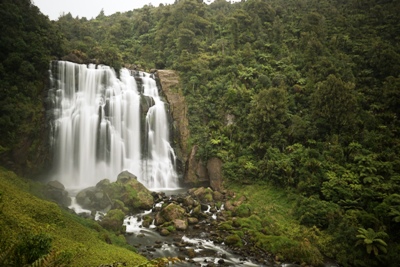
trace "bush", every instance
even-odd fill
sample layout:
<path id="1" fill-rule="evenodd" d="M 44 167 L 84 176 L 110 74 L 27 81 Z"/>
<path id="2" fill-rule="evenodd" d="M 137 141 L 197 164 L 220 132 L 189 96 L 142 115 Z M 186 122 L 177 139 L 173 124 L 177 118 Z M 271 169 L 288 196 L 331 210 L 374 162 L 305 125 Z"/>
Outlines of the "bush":
<path id="1" fill-rule="evenodd" d="M 330 202 L 324 201 L 314 197 L 308 198 L 303 198 L 298 201 L 297 206 L 295 213 L 301 224 L 311 227 L 316 226 L 321 229 L 326 229 L 332 224 L 336 224 L 336 220 L 340 218 L 340 208 L 337 204 Z"/>
<path id="2" fill-rule="evenodd" d="M 49 235 L 44 233 L 36 234 L 28 234 L 23 237 L 21 241 L 17 246 L 15 250 L 15 266 L 23 266 L 26 264 L 31 264 L 41 257 L 49 253 L 51 247 L 52 239 Z"/>

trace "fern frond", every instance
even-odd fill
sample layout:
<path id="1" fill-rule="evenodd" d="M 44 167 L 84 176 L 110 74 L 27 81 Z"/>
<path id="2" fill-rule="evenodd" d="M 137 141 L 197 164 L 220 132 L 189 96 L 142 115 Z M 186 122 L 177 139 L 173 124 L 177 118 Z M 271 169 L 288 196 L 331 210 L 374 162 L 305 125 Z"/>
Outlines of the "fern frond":
<path id="1" fill-rule="evenodd" d="M 14 253 L 16 246 L 17 245 L 13 243 L 4 249 L 4 251 L 0 251 L 0 266 L 5 266 L 8 259 L 10 259 L 10 255 Z"/>

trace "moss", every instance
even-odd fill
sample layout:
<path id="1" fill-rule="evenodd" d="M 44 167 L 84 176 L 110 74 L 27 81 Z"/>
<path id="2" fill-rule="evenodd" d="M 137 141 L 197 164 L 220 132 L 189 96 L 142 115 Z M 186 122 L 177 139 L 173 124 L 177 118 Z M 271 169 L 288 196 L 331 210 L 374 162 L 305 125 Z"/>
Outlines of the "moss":
<path id="1" fill-rule="evenodd" d="M 239 235 L 239 230 L 245 232 L 254 243 L 259 247 L 274 254 L 279 254 L 281 258 L 290 261 L 304 262 L 308 264 L 318 265 L 322 260 L 322 254 L 319 250 L 327 246 L 329 239 L 324 232 L 315 233 L 315 230 L 300 225 L 292 213 L 296 207 L 296 200 L 291 198 L 285 191 L 266 185 L 257 184 L 244 186 L 242 185 L 231 184 L 226 187 L 236 193 L 236 199 L 240 199 L 243 196 L 248 196 L 245 204 L 241 204 L 235 211 L 237 217 L 232 224 L 235 229 L 230 231 Z M 244 215 L 249 208 L 252 215 L 241 217 L 237 216 L 242 213 L 241 208 Z"/>
<path id="2" fill-rule="evenodd" d="M 251 215 L 250 217 L 244 218 L 237 218 L 235 221 L 235 222 L 238 226 L 239 227 L 243 229 L 250 229 L 254 230 L 259 231 L 262 229 L 262 222 L 258 215 Z"/>
<path id="3" fill-rule="evenodd" d="M 233 229 L 232 222 L 233 221 L 227 221 L 222 223 L 218 226 L 219 231 L 220 230 L 223 230 L 228 231 Z"/>
<path id="4" fill-rule="evenodd" d="M 313 265 L 317 266 L 323 264 L 323 256 L 316 247 L 312 246 L 310 242 L 306 239 L 299 241 L 289 238 L 285 236 L 278 236 L 264 235 L 259 233 L 256 238 L 256 245 L 261 248 L 274 254 L 279 254 L 282 260 L 288 260 L 300 262 L 306 262 Z"/>
<path id="5" fill-rule="evenodd" d="M 125 216 L 124 212 L 118 209 L 114 209 L 107 212 L 107 213 L 103 219 L 101 220 L 100 225 L 106 229 L 112 231 L 116 233 L 122 233 L 124 232 L 123 221 Z"/>
<path id="6" fill-rule="evenodd" d="M 252 211 L 252 209 L 250 205 L 248 204 L 240 204 L 235 210 L 235 215 L 239 217 L 249 217 L 251 215 Z"/>
<path id="7" fill-rule="evenodd" d="M 172 225 L 169 226 L 165 228 L 171 233 L 175 232 L 176 230 L 176 228 Z"/>
<path id="8" fill-rule="evenodd" d="M 228 235 L 225 239 L 224 241 L 226 245 L 230 246 L 241 247 L 243 246 L 243 244 L 240 237 L 236 234 L 231 234 L 233 235 Z"/>
<path id="9" fill-rule="evenodd" d="M 1 191 L 0 216 L 0 240 L 2 240 L 0 247 L 0 251 L 14 251 L 21 241 L 20 237 L 28 234 L 37 235 L 45 232 L 51 239 L 51 245 L 50 252 L 64 260 L 64 265 L 68 260 L 68 266 L 98 266 L 102 264 L 107 264 L 115 262 L 124 262 L 129 266 L 137 266 L 149 262 L 145 258 L 127 249 L 127 245 L 122 236 L 118 236 L 102 228 L 96 222 L 81 218 L 64 210 L 61 210 L 58 206 L 51 202 L 40 199 L 29 193 L 30 182 L 20 178 L 13 173 L 0 168 L 0 185 Z M 115 212 L 114 216 L 119 218 L 118 212 Z M 108 238 L 108 243 L 104 241 Z M 8 258 L 9 261 L 13 260 Z"/>

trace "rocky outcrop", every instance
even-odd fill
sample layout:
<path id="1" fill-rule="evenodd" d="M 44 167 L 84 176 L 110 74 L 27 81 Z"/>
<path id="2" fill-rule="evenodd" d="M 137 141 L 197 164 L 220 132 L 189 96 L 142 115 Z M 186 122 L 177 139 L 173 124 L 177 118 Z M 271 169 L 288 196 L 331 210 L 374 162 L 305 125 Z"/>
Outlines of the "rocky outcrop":
<path id="1" fill-rule="evenodd" d="M 195 158 L 198 150 L 198 146 L 196 144 L 192 149 L 189 157 L 187 161 L 185 175 L 184 184 L 188 186 L 197 186 L 204 183 L 208 183 L 209 181 L 207 170 L 203 161 L 199 159 Z"/>
<path id="2" fill-rule="evenodd" d="M 79 192 L 76 197 L 77 202 L 85 209 L 94 210 L 107 211 L 111 209 L 119 209 L 125 213 L 132 212 L 136 212 L 140 210 L 148 210 L 152 208 L 154 202 L 152 194 L 144 185 L 140 183 L 134 175 L 126 171 L 124 171 L 118 175 L 117 181 L 112 183 L 107 179 L 101 180 L 96 186 L 85 189 Z"/>
<path id="3" fill-rule="evenodd" d="M 209 177 L 210 183 L 210 187 L 214 190 L 219 191 L 223 189 L 222 178 L 223 178 L 222 173 L 222 169 L 223 161 L 218 158 L 215 157 L 208 160 L 207 165 L 207 169 Z"/>
<path id="4" fill-rule="evenodd" d="M 205 162 L 197 157 L 198 146 L 194 145 L 190 152 L 188 146 L 188 139 L 190 134 L 188 125 L 187 110 L 187 105 L 181 89 L 178 73 L 171 70 L 153 70 L 156 74 L 157 79 L 170 106 L 170 112 L 173 119 L 175 140 L 177 140 L 175 147 L 177 156 L 182 160 L 184 171 L 184 177 L 183 182 L 185 186 L 193 186 L 210 185 L 213 190 L 222 190 L 223 186 L 222 166 L 223 162 L 217 158 L 213 158 Z M 233 115 L 228 118 L 228 123 L 233 123 L 234 118 Z"/>
<path id="5" fill-rule="evenodd" d="M 166 99 L 170 106 L 170 110 L 173 120 L 173 124 L 175 140 L 177 140 L 177 144 L 176 151 L 178 158 L 181 158 L 183 162 L 186 162 L 188 155 L 188 139 L 190 134 L 188 125 L 187 110 L 188 110 L 185 98 L 182 92 L 178 73 L 172 70 L 156 70 L 156 76 L 161 86 Z"/>

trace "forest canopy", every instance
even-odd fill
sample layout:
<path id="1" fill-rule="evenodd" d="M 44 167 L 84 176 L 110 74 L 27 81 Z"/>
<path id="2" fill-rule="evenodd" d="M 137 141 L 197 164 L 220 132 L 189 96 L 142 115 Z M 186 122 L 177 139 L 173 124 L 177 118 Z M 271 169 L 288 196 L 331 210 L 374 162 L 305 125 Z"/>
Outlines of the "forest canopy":
<path id="1" fill-rule="evenodd" d="M 224 176 L 226 180 L 242 183 L 269 183 L 295 194 L 298 204 L 296 215 L 300 223 L 328 233 L 332 238 L 319 250 L 346 266 L 395 266 L 399 261 L 400 239 L 400 60 L 400 2 L 387 0 L 320 0 L 250 0 L 233 3 L 223 0 L 216 0 L 208 5 L 198 0 L 178 0 L 173 5 L 147 6 L 139 9 L 107 16 L 102 13 L 90 20 L 66 14 L 51 23 L 30 1 L 1 1 L 0 81 L 1 135 L 0 152 L 8 150 L 21 141 L 21 134 L 36 138 L 33 124 L 40 120 L 42 105 L 42 92 L 49 60 L 55 58 L 82 63 L 107 64 L 116 69 L 132 66 L 142 69 L 173 69 L 179 71 L 188 107 L 191 135 L 191 145 L 199 145 L 200 158 L 219 157 L 224 163 Z"/>

